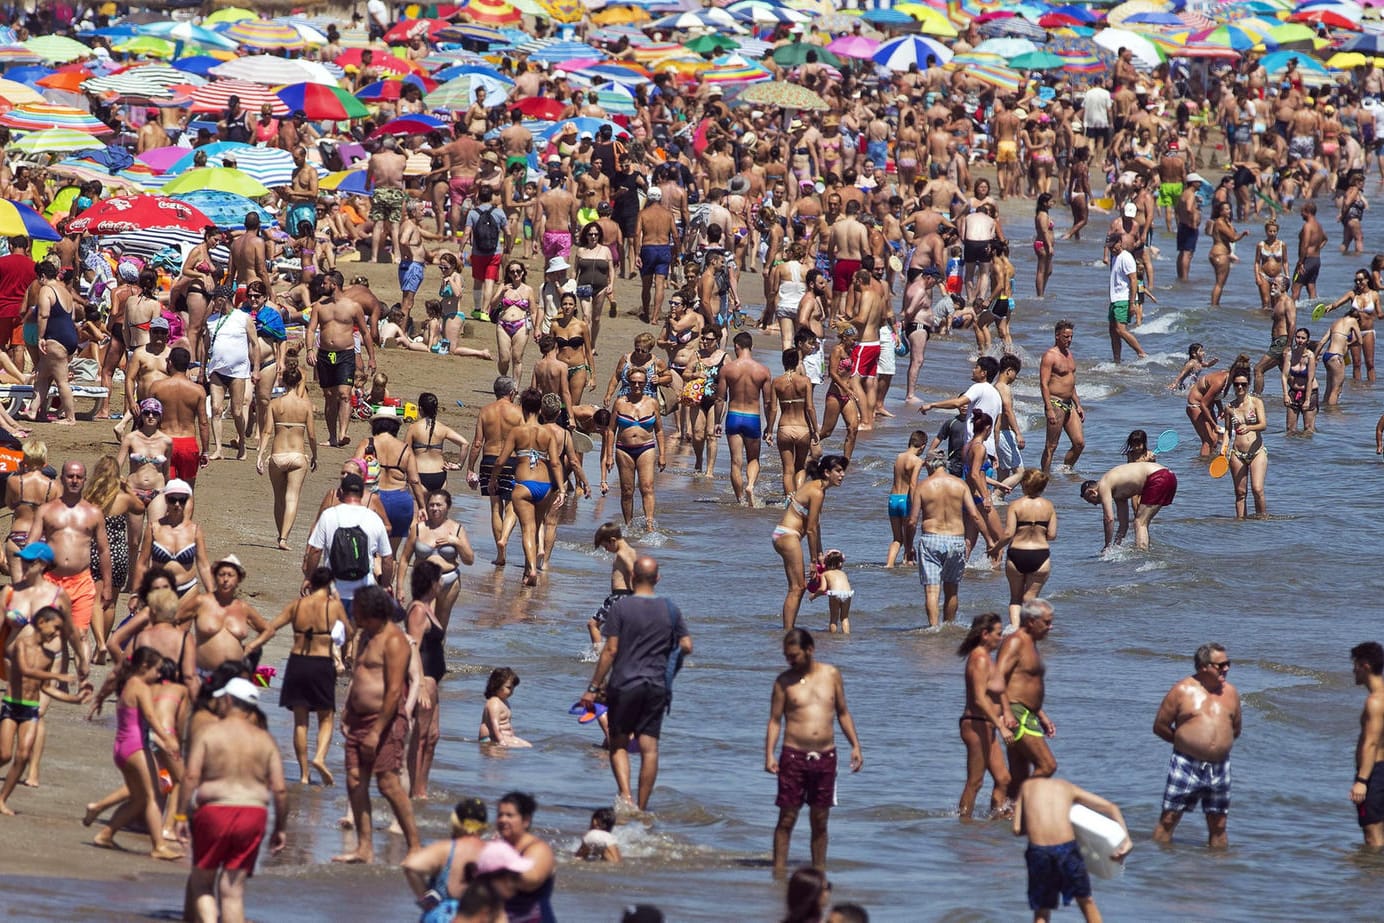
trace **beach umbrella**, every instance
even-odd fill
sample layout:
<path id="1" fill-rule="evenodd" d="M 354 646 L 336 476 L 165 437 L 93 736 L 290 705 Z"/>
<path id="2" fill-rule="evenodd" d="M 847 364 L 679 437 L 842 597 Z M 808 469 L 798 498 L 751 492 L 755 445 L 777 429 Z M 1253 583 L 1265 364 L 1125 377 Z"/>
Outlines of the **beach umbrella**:
<path id="1" fill-rule="evenodd" d="M 19 106 L 0 116 L 0 126 L 29 131 L 37 131 L 50 128 L 66 128 L 92 135 L 111 133 L 113 129 L 89 113 L 72 107 L 43 104 L 29 104 Z"/>
<path id="2" fill-rule="evenodd" d="M 738 98 L 741 102 L 785 108 L 812 110 L 825 110 L 830 108 L 829 104 L 813 91 L 799 85 L 783 81 L 772 81 L 752 85 L 740 93 Z"/>
<path id="3" fill-rule="evenodd" d="M 50 68 L 38 65 L 26 65 L 17 67 L 12 67 L 5 70 L 4 77 L 12 81 L 29 84 L 35 84 L 43 78 L 53 75 L 56 71 Z"/>
<path id="4" fill-rule="evenodd" d="M 469 74 L 454 79 L 440 86 L 424 97 L 424 104 L 433 109 L 465 109 L 475 102 L 475 91 L 482 88 L 486 90 L 488 107 L 500 105 L 504 103 L 508 88 L 503 84 L 481 74 Z"/>
<path id="5" fill-rule="evenodd" d="M 1075 51 L 1061 51 L 1056 53 L 1064 60 L 1063 68 L 1064 72 L 1078 74 L 1095 74 L 1104 73 L 1107 69 L 1106 64 L 1097 55 Z"/>
<path id="6" fill-rule="evenodd" d="M 1261 22 L 1255 19 L 1245 19 L 1203 31 L 1190 33 L 1189 41 L 1207 44 L 1218 45 L 1240 51 L 1247 50 L 1262 44 L 1275 48 L 1277 43 L 1269 37 L 1273 26 Z"/>
<path id="7" fill-rule="evenodd" d="M 757 64 L 742 60 L 740 64 L 720 64 L 704 71 L 699 76 L 700 82 L 704 84 L 720 84 L 751 83 L 773 80 L 773 74 Z"/>
<path id="8" fill-rule="evenodd" d="M 404 88 L 411 85 L 417 87 L 425 94 L 437 88 L 440 84 L 436 79 L 421 77 L 417 75 L 411 75 L 402 79 L 392 78 L 373 82 L 354 93 L 356 97 L 364 102 L 375 102 L 395 100 L 401 98 Z"/>
<path id="9" fill-rule="evenodd" d="M 103 145 L 89 133 L 68 128 L 49 128 L 26 133 L 23 137 L 11 143 L 10 148 L 26 153 L 40 153 L 45 151 L 58 152 L 69 152 L 90 150 Z"/>
<path id="10" fill-rule="evenodd" d="M 727 10 L 739 21 L 754 25 L 765 25 L 783 23 L 803 23 L 812 21 L 812 15 L 789 8 L 752 1 L 747 3 L 743 2 L 735 5 Z"/>
<path id="11" fill-rule="evenodd" d="M 1321 78 L 1330 78 L 1325 66 L 1314 58 L 1300 51 L 1278 51 L 1264 55 L 1259 62 L 1272 77 L 1279 75 L 1286 70 L 1290 61 L 1296 61 L 1300 72 L 1306 77 L 1310 75 Z"/>
<path id="12" fill-rule="evenodd" d="M 80 182 L 95 181 L 108 188 L 134 193 L 143 192 L 144 184 L 123 173 L 112 174 L 109 170 L 84 159 L 73 159 L 59 162 L 46 168 L 51 173 Z M 61 213 L 66 214 L 70 209 L 71 202 L 67 201 L 66 207 L 61 208 Z M 50 208 L 45 210 L 46 214 L 53 215 L 51 203 Z"/>
<path id="13" fill-rule="evenodd" d="M 93 56 L 93 49 L 73 39 L 59 35 L 43 35 L 26 40 L 22 43 L 25 48 L 45 62 L 62 63 Z"/>
<path id="14" fill-rule="evenodd" d="M 17 44 L 0 45 L 0 65 L 18 64 L 22 66 L 37 66 L 43 58 L 23 45 Z"/>
<path id="15" fill-rule="evenodd" d="M 367 170 L 362 168 L 331 173 L 319 180 L 319 189 L 345 194 L 370 195 L 373 189 L 367 175 Z"/>
<path id="16" fill-rule="evenodd" d="M 1137 69 L 1151 70 L 1161 63 L 1164 56 L 1148 37 L 1121 28 L 1107 28 L 1097 32 L 1091 37 L 1095 44 L 1112 52 L 1116 52 L 1122 47 L 1130 50 Z"/>
<path id="17" fill-rule="evenodd" d="M 1335 70 L 1347 70 L 1366 65 L 1371 60 L 1365 54 L 1358 52 L 1338 52 L 1327 59 L 1325 63 L 1328 68 Z"/>
<path id="18" fill-rule="evenodd" d="M 210 55 L 198 55 L 173 59 L 170 63 L 170 66 L 180 71 L 193 75 L 206 78 L 212 68 L 225 62 L 221 59 Z"/>
<path id="19" fill-rule="evenodd" d="M 10 237 L 25 236 L 35 240 L 48 241 L 59 241 L 61 237 L 48 222 L 31 207 L 25 204 L 6 199 L 0 199 L 0 236 Z"/>
<path id="20" fill-rule="evenodd" d="M 900 72 L 907 71 L 910 66 L 916 65 L 921 69 L 927 68 L 930 62 L 936 65 L 944 65 L 953 59 L 953 51 L 935 39 L 924 36 L 904 36 L 880 44 L 871 59 L 876 63 L 892 71 Z"/>
<path id="21" fill-rule="evenodd" d="M 177 174 L 194 168 L 194 162 L 197 151 L 205 153 L 208 166 L 227 166 L 226 160 L 233 161 L 236 169 L 248 175 L 265 187 L 272 187 L 289 185 L 297 169 L 291 152 L 276 148 L 261 147 L 235 142 L 216 142 L 191 151 L 180 149 L 183 155 L 165 168 L 166 172 Z M 325 170 L 318 165 L 318 174 L 325 174 Z"/>
<path id="22" fill-rule="evenodd" d="M 1341 46 L 1341 50 L 1347 52 L 1357 52 L 1368 55 L 1384 55 L 1384 35 L 1377 33 L 1363 33 L 1352 37 Z"/>
<path id="23" fill-rule="evenodd" d="M 1065 59 L 1055 53 L 1039 50 L 1010 58 L 1007 66 L 1022 71 L 1035 71 L 1054 70 L 1062 68 L 1066 63 Z"/>
<path id="24" fill-rule="evenodd" d="M 384 33 L 382 40 L 387 44 L 395 44 L 410 41 L 415 37 L 422 36 L 430 38 L 437 32 L 447 28 L 451 25 L 447 20 L 422 18 L 401 20 Z"/>
<path id="25" fill-rule="evenodd" d="M 154 171 L 159 173 L 166 172 L 176 163 L 189 154 L 189 149 L 176 145 L 151 149 L 135 156 L 136 160 L 148 166 Z"/>
<path id="26" fill-rule="evenodd" d="M 545 16 L 556 22 L 564 24 L 573 24 L 581 21 L 585 16 L 587 12 L 585 5 L 581 0 L 538 0 L 537 5 L 540 10 L 540 16 Z"/>
<path id="27" fill-rule="evenodd" d="M 895 8 L 878 8 L 865 11 L 861 16 L 864 21 L 873 25 L 884 27 L 894 27 L 913 26 L 919 23 L 912 16 Z"/>
<path id="28" fill-rule="evenodd" d="M 973 48 L 974 53 L 989 54 L 994 54 L 1006 59 L 1009 59 L 1037 51 L 1037 45 L 1030 40 L 1021 38 L 993 38 L 982 41 Z"/>
<path id="29" fill-rule="evenodd" d="M 1171 4 L 1158 0 L 1126 0 L 1126 2 L 1119 3 L 1112 6 L 1106 14 L 1106 21 L 1113 26 L 1122 26 L 1132 16 L 1140 14 L 1166 12 Z"/>
<path id="30" fill-rule="evenodd" d="M 469 0 L 462 7 L 463 12 L 475 22 L 485 25 L 508 25 L 522 23 L 523 15 L 511 4 L 502 0 Z"/>
<path id="31" fill-rule="evenodd" d="M 211 48 L 233 50 L 239 46 L 236 40 L 216 31 L 187 22 L 167 21 L 140 26 L 139 33 L 171 41 Z"/>
<path id="32" fill-rule="evenodd" d="M 228 7 L 216 11 L 205 17 L 203 21 L 205 25 L 213 25 L 225 23 L 232 24 L 247 20 L 258 20 L 258 15 L 254 12 L 245 8 L 235 7 Z"/>
<path id="33" fill-rule="evenodd" d="M 739 47 L 736 41 L 723 35 L 715 33 L 709 33 L 697 37 L 685 43 L 684 47 L 688 50 L 698 54 L 714 54 L 721 51 Z"/>
<path id="34" fill-rule="evenodd" d="M 166 182 L 162 188 L 167 195 L 204 190 L 213 190 L 232 193 L 249 197 L 267 195 L 269 191 L 265 186 L 243 171 L 225 167 L 204 167 L 187 171 Z"/>
<path id="35" fill-rule="evenodd" d="M 561 116 L 566 107 L 562 101 L 548 97 L 527 97 L 512 104 L 510 108 L 519 110 L 526 118 L 538 119 L 549 121 L 554 120 Z"/>
<path id="36" fill-rule="evenodd" d="M 1015 92 L 1024 82 L 1024 76 L 1017 71 L 1003 66 L 992 66 L 980 65 L 965 68 L 965 76 L 1007 92 Z"/>
<path id="37" fill-rule="evenodd" d="M 196 208 L 208 217 L 216 226 L 238 230 L 244 228 L 246 216 L 251 213 L 258 215 L 261 226 L 274 226 L 278 223 L 273 214 L 250 198 L 233 193 L 210 189 L 205 189 L 171 196 Z"/>
<path id="38" fill-rule="evenodd" d="M 176 54 L 176 47 L 174 43 L 164 39 L 151 36 L 139 36 L 113 46 L 113 50 L 127 55 L 170 59 Z"/>
<path id="39" fill-rule="evenodd" d="M 83 68 L 75 71 L 60 71 L 41 78 L 34 82 L 36 86 L 80 94 L 83 83 L 90 79 L 94 79 L 92 74 Z"/>
<path id="40" fill-rule="evenodd" d="M 1120 20 L 1117 24 L 1122 25 L 1146 25 L 1180 27 L 1185 25 L 1184 21 L 1172 13 L 1160 11 L 1137 12 Z"/>
<path id="41" fill-rule="evenodd" d="M 288 85 L 306 82 L 319 83 L 331 86 L 338 86 L 338 80 L 319 62 L 296 59 L 288 59 L 270 55 L 252 55 L 226 62 L 211 69 L 211 74 L 218 77 L 274 86 Z"/>
<path id="42" fill-rule="evenodd" d="M 1047 37 L 1047 32 L 1042 26 L 1019 15 L 1006 15 L 1000 18 L 994 19 L 979 26 L 978 30 L 980 34 L 989 37 L 1012 37 L 1023 38 L 1042 43 Z M 1178 24 L 1183 25 L 1179 19 Z"/>
<path id="43" fill-rule="evenodd" d="M 504 43 L 508 41 L 504 33 L 492 27 L 470 23 L 463 23 L 450 26 L 437 34 L 436 38 L 441 41 L 470 43 L 487 45 Z"/>
<path id="44" fill-rule="evenodd" d="M 880 47 L 880 43 L 873 39 L 863 35 L 847 34 L 836 38 L 826 46 L 828 50 L 839 57 L 866 60 L 872 58 Z"/>
<path id="45" fill-rule="evenodd" d="M 263 20 L 243 20 L 225 27 L 220 31 L 227 37 L 246 47 L 262 50 L 300 50 L 308 46 L 297 30 L 287 24 Z"/>
<path id="46" fill-rule="evenodd" d="M 409 61 L 389 53 L 375 50 L 372 56 L 372 65 L 378 69 L 389 73 L 403 76 L 412 73 L 425 73 L 422 68 Z M 334 59 L 334 63 L 343 68 L 352 68 L 359 69 L 362 65 L 362 53 L 364 49 L 354 48 L 347 50 Z"/>
<path id="47" fill-rule="evenodd" d="M 836 55 L 819 45 L 799 41 L 778 47 L 772 54 L 773 61 L 785 67 L 798 67 L 805 63 L 809 53 L 815 53 L 819 63 L 839 68 L 843 66 L 843 62 Z"/>
<path id="48" fill-rule="evenodd" d="M 1360 31 L 1361 27 L 1358 18 L 1354 19 L 1348 18 L 1336 9 L 1316 8 L 1306 8 L 1293 13 L 1289 16 L 1289 21 L 1299 23 L 1317 23 L 1326 25 L 1330 28 Z"/>
<path id="49" fill-rule="evenodd" d="M 256 114 L 266 102 L 276 117 L 288 115 L 293 111 L 269 88 L 260 84 L 234 80 L 219 80 L 193 89 L 191 96 L 191 111 L 195 113 L 219 113 L 228 107 L 230 96 L 238 96 L 242 109 Z"/>
<path id="50" fill-rule="evenodd" d="M 99 201 L 73 219 L 69 227 L 72 232 L 106 235 L 129 231 L 146 231 L 152 229 L 178 229 L 194 232 L 200 237 L 203 229 L 213 222 L 198 209 L 184 202 L 162 195 L 115 196 Z"/>
<path id="51" fill-rule="evenodd" d="M 1301 23 L 1283 23 L 1272 27 L 1269 33 L 1269 38 L 1280 47 L 1289 46 L 1300 46 L 1307 50 L 1314 50 L 1317 39 L 1316 32 L 1310 27 Z"/>
<path id="52" fill-rule="evenodd" d="M 623 4 L 605 7 L 591 16 L 591 20 L 594 24 L 606 26 L 649 22 L 652 18 L 647 10 L 641 7 Z"/>
<path id="53" fill-rule="evenodd" d="M 561 132 L 569 124 L 574 126 L 578 133 L 589 132 L 594 136 L 604 127 L 610 127 L 615 138 L 629 138 L 629 131 L 611 120 L 582 116 L 545 125 L 544 123 L 524 123 L 524 127 L 528 128 L 537 138 L 545 141 Z"/>
<path id="54" fill-rule="evenodd" d="M 203 83 L 202 78 L 197 78 L 164 65 L 152 65 L 131 68 L 115 75 L 91 78 L 81 83 L 81 91 L 124 98 L 147 99 L 169 99 L 179 94 L 178 86 L 191 83 Z"/>
<path id="55" fill-rule="evenodd" d="M 326 120 L 339 121 L 368 117 L 369 111 L 363 103 L 346 90 L 339 87 L 312 83 L 300 83 L 283 87 L 276 91 L 276 95 L 284 102 L 291 111 L 303 111 L 309 120 Z"/>
<path id="56" fill-rule="evenodd" d="M 513 85 L 514 81 L 501 73 L 489 64 L 481 63 L 479 64 L 456 64 L 434 72 L 431 76 L 439 85 L 457 77 L 472 74 L 478 74 L 489 77 L 497 82 L 507 85 Z"/>
<path id="57" fill-rule="evenodd" d="M 43 97 L 31 87 L 11 79 L 0 78 L 0 98 L 9 102 L 12 106 L 33 103 L 43 103 Z"/>
<path id="58" fill-rule="evenodd" d="M 376 138 L 386 135 L 402 136 L 406 135 L 425 134 L 435 130 L 446 130 L 449 124 L 446 120 L 433 116 L 422 114 L 414 114 L 398 118 L 384 124 L 370 132 L 369 138 Z"/>
<path id="59" fill-rule="evenodd" d="M 905 14 L 908 19 L 885 18 L 867 13 L 864 18 L 870 23 L 885 26 L 905 26 L 914 31 L 945 38 L 955 38 L 958 34 L 957 29 L 944 13 L 929 5 L 917 2 L 905 2 L 894 5 L 893 12 Z M 888 11 L 871 11 L 877 14 Z"/>
<path id="60" fill-rule="evenodd" d="M 527 54 L 529 60 L 544 63 L 559 63 L 576 60 L 603 60 L 609 55 L 583 42 L 547 40 L 539 40 L 525 43 L 519 46 L 516 51 Z"/>
<path id="61" fill-rule="evenodd" d="M 743 31 L 736 19 L 723 9 L 711 8 L 709 9 L 676 13 L 663 17 L 646 26 L 647 29 L 658 29 L 680 31 L 699 29 L 724 30 L 735 32 Z"/>

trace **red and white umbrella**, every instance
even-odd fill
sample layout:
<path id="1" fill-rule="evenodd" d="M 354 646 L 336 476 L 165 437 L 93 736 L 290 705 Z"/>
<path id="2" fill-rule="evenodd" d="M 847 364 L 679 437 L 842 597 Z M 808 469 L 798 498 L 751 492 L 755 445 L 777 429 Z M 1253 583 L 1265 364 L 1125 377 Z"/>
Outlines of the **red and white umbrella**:
<path id="1" fill-rule="evenodd" d="M 270 87 L 260 84 L 234 80 L 219 80 L 197 88 L 192 93 L 191 111 L 195 113 L 219 113 L 226 109 L 231 96 L 238 96 L 242 110 L 257 114 L 265 103 L 269 104 L 275 117 L 291 114 L 289 107 Z"/>
<path id="2" fill-rule="evenodd" d="M 73 232 L 106 235 L 132 231 L 156 229 L 177 229 L 199 233 L 213 223 L 202 211 L 180 200 L 160 195 L 115 196 L 98 202 L 72 220 L 68 226 Z"/>

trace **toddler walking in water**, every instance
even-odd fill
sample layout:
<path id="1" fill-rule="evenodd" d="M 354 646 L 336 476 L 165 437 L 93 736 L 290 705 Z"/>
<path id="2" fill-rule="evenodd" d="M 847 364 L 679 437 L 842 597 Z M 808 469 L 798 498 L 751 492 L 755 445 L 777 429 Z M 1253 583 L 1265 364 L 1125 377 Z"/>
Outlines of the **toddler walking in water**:
<path id="1" fill-rule="evenodd" d="M 485 692 L 486 700 L 479 730 L 479 740 L 509 748 L 530 748 L 532 744 L 516 736 L 511 726 L 511 710 L 507 702 L 520 681 L 518 675 L 509 667 L 494 669 L 488 680 Z"/>
<path id="2" fill-rule="evenodd" d="M 836 549 L 830 549 L 823 556 L 812 589 L 812 598 L 817 598 L 824 595 L 828 597 L 830 618 L 828 632 L 850 634 L 850 608 L 854 592 L 847 576 L 844 571 L 844 554 Z"/>

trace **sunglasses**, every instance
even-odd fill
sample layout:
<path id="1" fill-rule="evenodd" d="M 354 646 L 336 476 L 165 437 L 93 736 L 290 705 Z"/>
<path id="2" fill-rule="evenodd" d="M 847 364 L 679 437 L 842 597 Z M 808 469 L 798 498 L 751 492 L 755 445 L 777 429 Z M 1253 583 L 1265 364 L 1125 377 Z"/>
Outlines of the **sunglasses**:
<path id="1" fill-rule="evenodd" d="M 145 410 L 141 412 L 143 416 L 151 416 L 157 418 L 161 418 L 162 414 L 160 412 L 151 410 Z"/>
<path id="2" fill-rule="evenodd" d="M 1223 662 L 1211 662 L 1210 666 L 1220 672 L 1227 672 L 1231 667 L 1231 661 L 1228 660 Z"/>
<path id="3" fill-rule="evenodd" d="M 185 496 L 169 496 L 165 498 L 168 504 L 179 505 L 186 505 L 188 498 Z"/>

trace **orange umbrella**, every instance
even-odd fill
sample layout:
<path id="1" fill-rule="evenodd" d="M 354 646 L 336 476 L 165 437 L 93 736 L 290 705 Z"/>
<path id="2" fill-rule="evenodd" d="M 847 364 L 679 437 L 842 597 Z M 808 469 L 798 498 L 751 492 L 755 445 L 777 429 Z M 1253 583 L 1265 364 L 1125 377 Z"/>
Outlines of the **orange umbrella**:
<path id="1" fill-rule="evenodd" d="M 82 70 L 76 71 L 58 72 L 42 78 L 36 81 L 39 86 L 75 93 L 81 92 L 81 84 L 92 77 L 89 71 Z"/>
<path id="2" fill-rule="evenodd" d="M 372 64 L 385 71 L 400 75 L 417 74 L 425 76 L 427 72 L 417 65 L 411 62 L 385 51 L 378 49 L 372 49 Z M 361 56 L 364 49 L 358 48 L 349 48 L 333 62 L 344 68 L 350 67 L 359 68 L 361 64 Z"/>

